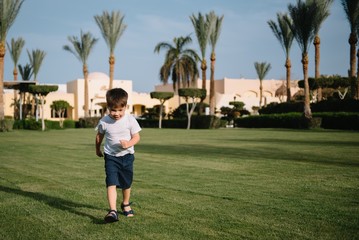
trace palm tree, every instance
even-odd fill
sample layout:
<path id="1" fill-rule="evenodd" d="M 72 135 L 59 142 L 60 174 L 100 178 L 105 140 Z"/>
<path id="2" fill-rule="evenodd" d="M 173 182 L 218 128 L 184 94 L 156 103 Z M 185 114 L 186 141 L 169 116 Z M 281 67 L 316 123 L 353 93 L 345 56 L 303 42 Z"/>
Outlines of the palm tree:
<path id="1" fill-rule="evenodd" d="M 215 98 L 214 100 L 215 94 L 214 75 L 216 58 L 215 51 L 216 45 L 220 35 L 221 29 L 222 24 L 224 16 L 217 16 L 214 11 L 211 11 L 208 15 L 207 13 L 207 18 L 211 25 L 210 37 L 211 55 L 211 66 L 210 87 L 210 95 L 209 99 L 210 111 L 210 115 L 214 115 L 215 113 Z"/>
<path id="2" fill-rule="evenodd" d="M 271 68 L 271 64 L 266 62 L 255 62 L 254 64 L 256 72 L 257 72 L 258 77 L 260 81 L 260 90 L 259 99 L 260 97 L 259 104 L 260 109 L 262 105 L 262 93 L 263 89 L 262 82 L 265 77 Z"/>
<path id="3" fill-rule="evenodd" d="M 286 69 L 286 82 L 287 102 L 291 102 L 291 70 L 290 51 L 293 41 L 294 37 L 289 25 L 290 24 L 292 24 L 291 20 L 287 14 L 277 13 L 277 23 L 272 20 L 268 21 L 269 26 L 280 43 L 282 47 L 285 52 L 286 57 L 286 61 L 285 65 Z M 289 20 L 289 24 L 285 19 L 287 18 Z"/>
<path id="4" fill-rule="evenodd" d="M 88 73 L 87 60 L 95 44 L 98 40 L 99 39 L 94 38 L 90 32 L 84 33 L 81 31 L 80 39 L 76 36 L 69 36 L 68 39 L 71 43 L 72 47 L 68 45 L 63 46 L 63 49 L 70 52 L 74 54 L 74 56 L 80 60 L 83 65 L 84 83 L 84 99 L 85 103 L 84 104 L 85 118 L 87 118 L 89 114 L 89 106 L 88 85 Z"/>
<path id="5" fill-rule="evenodd" d="M 196 17 L 193 13 L 190 17 L 190 19 L 193 25 L 197 39 L 201 53 L 201 57 L 202 57 L 201 61 L 202 79 L 202 89 L 206 89 L 206 71 L 207 67 L 206 58 L 206 49 L 209 39 L 210 30 L 211 26 L 210 23 L 206 17 L 200 13 L 198 13 L 198 17 Z"/>
<path id="6" fill-rule="evenodd" d="M 320 42 L 319 31 L 323 22 L 330 14 L 330 13 L 329 9 L 333 2 L 333 0 L 307 0 L 308 5 L 309 4 L 317 4 L 318 11 L 316 15 L 317 17 L 316 21 L 315 22 L 315 35 L 313 43 L 315 47 L 315 79 L 319 79 L 320 75 L 319 67 L 320 63 Z M 322 89 L 320 86 L 318 89 L 318 101 L 322 101 Z"/>
<path id="7" fill-rule="evenodd" d="M 25 0 L 0 0 L 0 56 L 0 121 L 4 120 L 4 103 L 3 94 L 4 82 L 3 84 L 4 78 L 4 61 L 6 50 L 5 44 L 6 40 L 7 33 L 10 28 L 14 22 L 18 14 L 22 4 Z"/>
<path id="8" fill-rule="evenodd" d="M 25 117 L 27 116 L 26 99 L 26 92 L 30 91 L 29 90 L 29 84 L 20 84 L 19 91 L 20 95 L 19 108 L 19 116 L 20 120 L 22 120 L 24 115 Z M 20 75 L 21 75 L 23 81 L 29 81 L 31 77 L 33 74 L 33 67 L 29 64 L 27 62 L 27 64 L 23 66 L 19 64 L 18 66 Z"/>
<path id="9" fill-rule="evenodd" d="M 297 0 L 297 4 L 295 5 L 289 4 L 288 6 L 289 14 L 292 20 L 291 29 L 296 40 L 302 52 L 302 60 L 304 80 L 304 114 L 305 118 L 310 119 L 312 118 L 312 115 L 310 107 L 309 86 L 308 79 L 308 51 L 310 44 L 313 40 L 315 36 L 315 28 L 317 16 L 318 8 L 317 4 L 310 4 L 305 2 L 301 0 Z M 286 19 L 289 24 L 289 20 L 287 17 Z"/>
<path id="10" fill-rule="evenodd" d="M 173 45 L 169 43 L 165 42 L 161 42 L 156 45 L 154 51 L 155 53 L 159 53 L 162 50 L 166 50 L 165 60 L 160 70 L 160 80 L 167 85 L 168 79 L 171 75 L 172 79 L 174 92 L 182 86 L 189 87 L 196 79 L 198 75 L 197 61 L 200 59 L 194 49 L 184 48 L 193 41 L 189 35 L 185 37 L 174 38 Z"/>
<path id="11" fill-rule="evenodd" d="M 37 81 L 37 76 L 39 71 L 42 64 L 42 62 L 46 55 L 46 52 L 38 49 L 31 51 L 31 55 L 29 51 L 27 51 L 29 59 L 30 59 L 30 63 L 32 66 L 33 67 L 34 81 Z"/>
<path id="12" fill-rule="evenodd" d="M 13 37 L 11 40 L 11 44 L 10 45 L 7 41 L 7 46 L 9 50 L 11 58 L 14 64 L 14 68 L 13 73 L 14 77 L 14 81 L 17 81 L 18 72 L 17 69 L 18 62 L 23 48 L 25 44 L 25 40 L 20 37 L 21 38 L 16 39 L 16 41 Z M 14 89 L 14 118 L 15 118 L 17 102 L 17 90 Z"/>
<path id="13" fill-rule="evenodd" d="M 359 20 L 359 0 L 341 0 L 347 18 L 349 23 L 351 32 L 350 33 L 348 43 L 349 41 L 350 47 L 350 62 L 349 77 L 355 77 L 356 71 L 356 45 L 358 41 L 357 32 L 357 28 Z"/>
<path id="14" fill-rule="evenodd" d="M 101 31 L 103 37 L 110 51 L 109 63 L 110 67 L 110 78 L 109 89 L 112 89 L 113 87 L 114 72 L 115 60 L 114 51 L 117 43 L 127 27 L 127 25 L 123 23 L 124 17 L 119 11 L 112 11 L 111 14 L 106 11 L 104 11 L 102 15 L 98 15 L 94 16 L 96 22 Z"/>
<path id="15" fill-rule="evenodd" d="M 32 65 L 34 77 L 34 81 L 37 81 L 37 76 L 43 61 L 46 55 L 46 52 L 38 49 L 34 50 L 32 50 L 31 55 L 29 51 L 27 51 L 30 62 L 31 66 Z M 37 95 L 35 93 L 33 100 L 32 98 L 32 103 L 31 114 L 34 115 L 35 113 L 35 99 L 37 99 Z M 36 121 L 38 117 L 37 111 L 36 114 Z M 37 100 L 36 102 L 36 111 L 37 109 Z"/>
<path id="16" fill-rule="evenodd" d="M 17 39 L 12 38 L 11 40 L 11 44 L 10 45 L 7 41 L 7 46 L 9 50 L 11 58 L 14 64 L 13 74 L 14 76 L 14 81 L 17 81 L 18 72 L 17 69 L 18 62 L 23 48 L 25 44 L 25 40 L 22 38 L 20 37 Z"/>

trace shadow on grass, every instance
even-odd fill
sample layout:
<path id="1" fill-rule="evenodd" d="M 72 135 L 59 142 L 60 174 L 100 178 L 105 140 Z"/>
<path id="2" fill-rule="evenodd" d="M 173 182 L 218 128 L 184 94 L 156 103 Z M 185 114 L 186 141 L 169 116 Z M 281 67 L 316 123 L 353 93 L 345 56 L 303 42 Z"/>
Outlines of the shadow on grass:
<path id="1" fill-rule="evenodd" d="M 94 207 L 90 205 L 78 203 L 56 197 L 46 195 L 41 193 L 24 191 L 19 189 L 12 188 L 3 186 L 0 186 L 0 191 L 12 194 L 16 194 L 22 196 L 34 199 L 35 200 L 46 204 L 50 206 L 51 207 L 56 208 L 60 210 L 69 212 L 83 217 L 87 217 L 91 219 L 94 224 L 104 224 L 104 222 L 103 218 L 98 218 L 91 215 L 87 213 L 77 210 L 77 208 L 85 208 L 99 210 L 101 209 Z"/>

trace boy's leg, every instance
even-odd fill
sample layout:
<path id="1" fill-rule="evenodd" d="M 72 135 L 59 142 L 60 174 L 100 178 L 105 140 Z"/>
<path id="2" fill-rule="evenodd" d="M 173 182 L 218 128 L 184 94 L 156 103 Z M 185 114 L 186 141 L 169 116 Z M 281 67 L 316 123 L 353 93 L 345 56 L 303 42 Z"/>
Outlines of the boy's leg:
<path id="1" fill-rule="evenodd" d="M 122 189 L 123 199 L 123 205 L 129 205 L 125 207 L 124 206 L 122 210 L 126 212 L 128 212 L 132 210 L 130 206 L 129 207 L 130 200 L 131 188 L 127 188 L 129 189 Z M 130 214 L 126 215 L 129 217 L 134 216 L 131 212 Z"/>
<path id="2" fill-rule="evenodd" d="M 111 210 L 116 210 L 117 212 L 116 200 L 117 202 L 117 190 L 115 185 L 111 186 L 108 186 L 107 189 L 107 196 L 110 209 Z"/>

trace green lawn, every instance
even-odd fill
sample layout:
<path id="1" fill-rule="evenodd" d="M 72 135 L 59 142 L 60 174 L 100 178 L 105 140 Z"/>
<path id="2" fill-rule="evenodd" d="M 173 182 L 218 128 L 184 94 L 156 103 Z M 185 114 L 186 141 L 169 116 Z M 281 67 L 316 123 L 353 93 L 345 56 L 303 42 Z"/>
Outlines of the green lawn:
<path id="1" fill-rule="evenodd" d="M 169 129 L 144 129 L 141 134 L 141 141 L 136 148 L 135 173 L 132 198 L 135 218 L 121 216 L 119 222 L 112 224 L 103 224 L 103 218 L 108 210 L 105 191 L 103 159 L 96 157 L 94 145 L 95 130 L 91 129 L 69 129 L 43 132 L 35 131 L 17 131 L 0 133 L 0 239 L 211 239 L 359 239 L 359 132 L 319 130 L 250 129 L 191 130 Z"/>

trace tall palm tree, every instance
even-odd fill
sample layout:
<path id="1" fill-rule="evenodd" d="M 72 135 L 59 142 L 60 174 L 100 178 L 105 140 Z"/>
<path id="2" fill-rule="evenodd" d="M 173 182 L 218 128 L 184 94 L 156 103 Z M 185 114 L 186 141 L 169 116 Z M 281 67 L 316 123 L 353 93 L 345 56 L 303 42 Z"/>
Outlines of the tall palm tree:
<path id="1" fill-rule="evenodd" d="M 291 68 L 290 51 L 293 41 L 294 37 L 289 25 L 290 24 L 292 24 L 292 22 L 288 15 L 286 14 L 281 13 L 277 13 L 277 23 L 272 20 L 270 20 L 267 22 L 269 26 L 280 43 L 282 47 L 285 52 L 286 57 L 286 61 L 285 65 L 286 69 L 286 82 L 287 102 L 291 102 Z M 288 20 L 290 21 L 286 21 L 286 17 Z"/>
<path id="2" fill-rule="evenodd" d="M 74 56 L 80 60 L 83 65 L 84 83 L 84 107 L 85 115 L 84 113 L 85 118 L 87 118 L 89 114 L 89 105 L 88 82 L 88 73 L 87 60 L 95 44 L 98 40 L 99 39 L 94 38 L 90 32 L 84 33 L 81 31 L 80 39 L 76 36 L 69 36 L 68 39 L 71 42 L 72 46 L 68 45 L 63 46 L 63 49 L 72 53 L 73 53 Z"/>
<path id="3" fill-rule="evenodd" d="M 38 49 L 34 50 L 32 50 L 31 55 L 29 51 L 27 51 L 28 56 L 33 69 L 34 79 L 34 81 L 37 81 L 37 76 L 43 61 L 46 55 L 46 52 Z M 33 100 L 32 98 L 32 103 L 31 114 L 34 115 L 35 113 L 35 99 L 37 99 L 37 95 L 35 93 Z M 36 114 L 36 121 L 38 117 L 37 111 Z M 36 110 L 37 108 L 37 100 L 36 102 Z"/>
<path id="4" fill-rule="evenodd" d="M 6 50 L 5 44 L 6 40 L 7 33 L 10 28 L 14 22 L 20 10 L 22 4 L 25 0 L 0 0 L 0 56 L 0 121 L 4 120 L 4 103 L 3 94 L 4 82 L 3 84 L 4 78 L 4 61 Z"/>
<path id="5" fill-rule="evenodd" d="M 263 89 L 262 82 L 265 77 L 271 68 L 271 64 L 266 62 L 255 62 L 254 64 L 256 72 L 257 72 L 258 77 L 260 81 L 260 90 L 259 99 L 260 97 L 259 104 L 260 109 L 262 105 L 262 99 Z"/>
<path id="6" fill-rule="evenodd" d="M 224 16 L 217 16 L 214 11 L 212 11 L 206 16 L 211 25 L 210 38 L 209 40 L 211 48 L 211 66 L 210 87 L 210 95 L 209 99 L 210 111 L 210 115 L 214 115 L 215 113 L 215 87 L 214 80 L 215 64 L 216 58 L 215 51 L 216 45 L 220 35 L 223 20 Z"/>
<path id="7" fill-rule="evenodd" d="M 197 61 L 200 59 L 195 50 L 185 47 L 193 41 L 189 35 L 185 37 L 174 38 L 173 45 L 171 43 L 163 42 L 158 43 L 155 47 L 154 52 L 158 53 L 162 50 L 166 50 L 165 59 L 163 64 L 160 70 L 160 80 L 166 85 L 170 76 L 172 77 L 173 87 L 174 91 L 178 90 L 181 86 L 185 87 L 189 87 L 196 79 L 198 75 Z"/>
<path id="8" fill-rule="evenodd" d="M 116 12 L 112 10 L 111 14 L 105 10 L 102 15 L 98 15 L 94 16 L 96 22 L 101 31 L 103 37 L 110 51 L 109 63 L 110 69 L 110 78 L 109 89 L 113 88 L 114 71 L 115 61 L 115 57 L 114 53 L 116 45 L 125 30 L 127 26 L 124 22 L 124 16 L 118 11 Z"/>
<path id="9" fill-rule="evenodd" d="M 350 26 L 350 33 L 348 43 L 349 41 L 350 47 L 350 62 L 349 77 L 355 77 L 356 71 L 356 45 L 358 41 L 357 32 L 357 28 L 359 20 L 359 0 L 341 0 L 342 4 L 343 7 Z"/>
<path id="10" fill-rule="evenodd" d="M 10 45 L 7 41 L 7 46 L 9 50 L 11 58 L 14 64 L 13 77 L 14 75 L 14 81 L 17 81 L 18 72 L 17 69 L 18 62 L 23 48 L 25 44 L 25 40 L 20 37 L 17 39 L 12 38 L 11 40 L 11 44 Z M 17 99 L 17 90 L 14 89 L 14 119 L 16 116 L 16 111 L 17 103 L 16 105 Z"/>
<path id="11" fill-rule="evenodd" d="M 206 50 L 209 40 L 210 29 L 211 27 L 210 23 L 206 17 L 200 13 L 198 13 L 198 18 L 196 15 L 192 14 L 190 17 L 190 19 L 193 25 L 197 39 L 201 54 L 201 58 L 202 82 L 202 89 L 206 89 L 206 71 L 207 67 L 206 56 Z"/>
<path id="12" fill-rule="evenodd" d="M 45 58 L 46 54 L 46 52 L 38 49 L 34 50 L 32 50 L 32 52 L 27 51 L 30 62 L 31 66 L 32 65 L 34 77 L 34 81 L 37 81 L 37 76 L 41 66 L 44 58 Z"/>
<path id="13" fill-rule="evenodd" d="M 22 38 L 20 37 L 17 39 L 12 38 L 11 40 L 11 44 L 10 45 L 7 41 L 7 46 L 9 50 L 11 58 L 14 64 L 13 74 L 14 78 L 14 81 L 17 81 L 18 72 L 17 69 L 18 62 L 23 48 L 25 44 L 25 40 Z"/>
<path id="14" fill-rule="evenodd" d="M 322 24 L 325 20 L 330 14 L 330 8 L 333 2 L 333 0 L 307 0 L 308 5 L 309 4 L 317 4 L 318 11 L 316 15 L 317 17 L 316 21 L 315 22 L 315 35 L 313 43 L 315 47 L 315 79 L 318 79 L 320 76 L 320 72 L 319 68 L 320 64 L 320 42 L 319 31 L 321 27 Z M 318 101 L 322 101 L 322 89 L 320 86 L 318 89 Z"/>
<path id="15" fill-rule="evenodd" d="M 312 115 L 310 107 L 309 84 L 308 81 L 308 51 L 310 44 L 313 40 L 315 36 L 315 25 L 317 17 L 318 8 L 317 4 L 311 4 L 301 0 L 297 0 L 296 5 L 290 4 L 288 6 L 289 14 L 293 22 L 292 21 L 291 29 L 296 40 L 302 52 L 302 60 L 304 80 L 304 114 L 305 118 L 310 119 L 312 118 Z M 287 19 L 288 23 L 289 21 L 288 17 Z"/>

